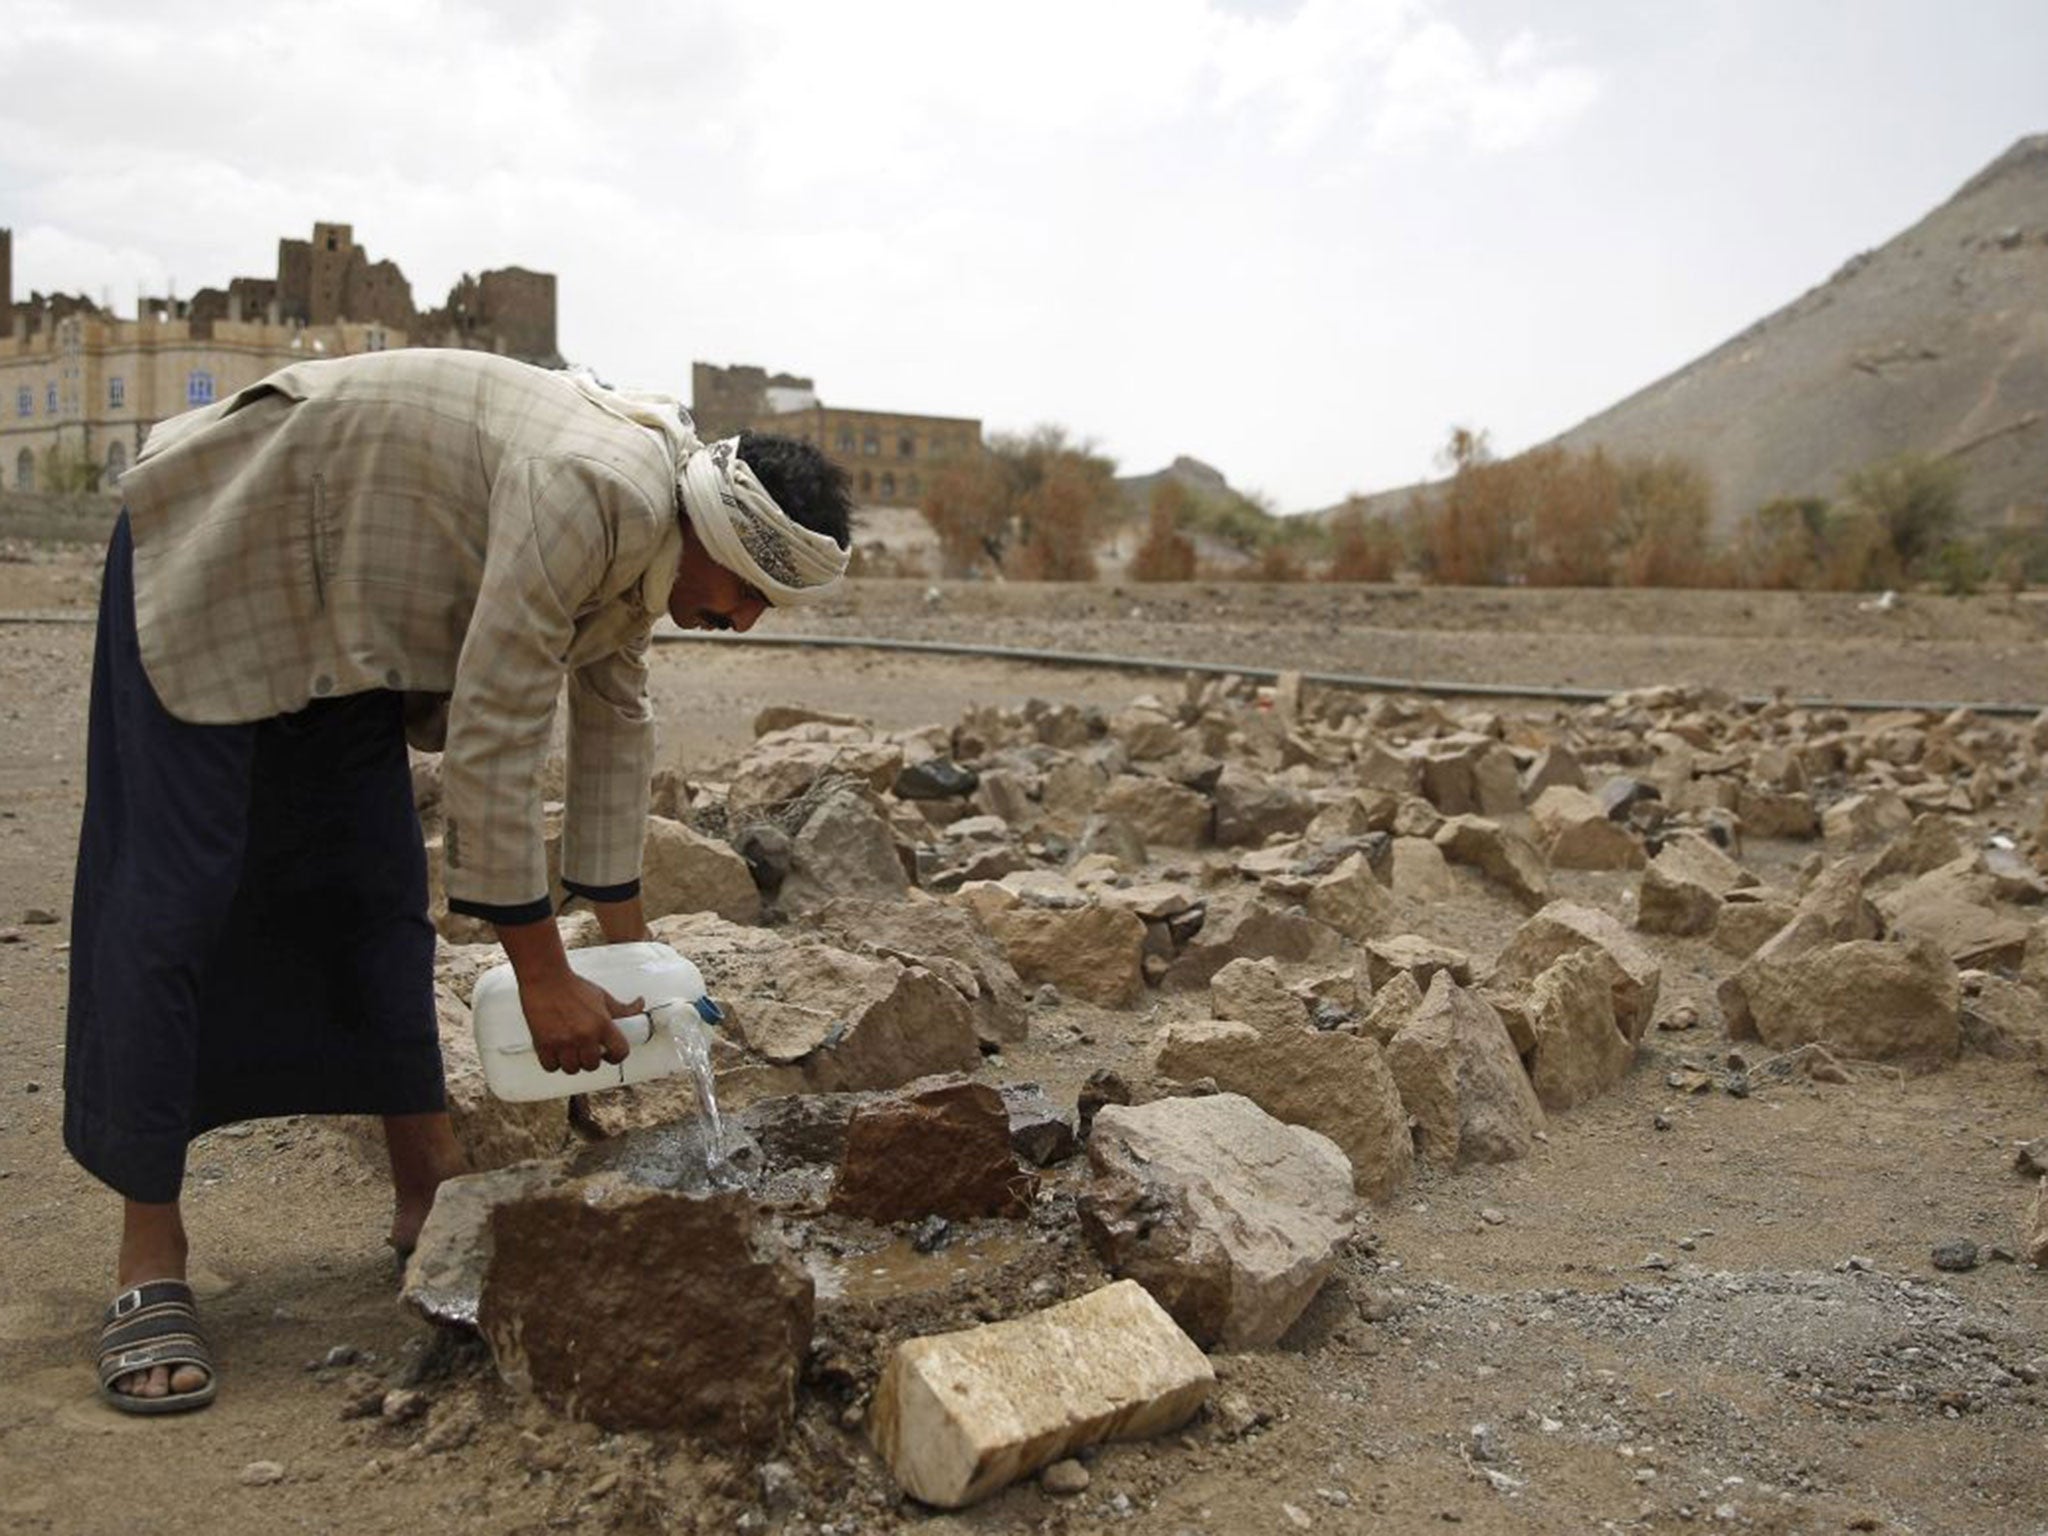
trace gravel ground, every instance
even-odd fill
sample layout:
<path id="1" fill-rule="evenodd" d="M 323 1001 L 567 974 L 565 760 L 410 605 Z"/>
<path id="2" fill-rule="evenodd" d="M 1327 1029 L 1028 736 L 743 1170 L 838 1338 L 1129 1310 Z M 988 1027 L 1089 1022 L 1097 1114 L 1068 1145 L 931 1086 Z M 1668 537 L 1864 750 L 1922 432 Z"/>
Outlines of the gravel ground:
<path id="1" fill-rule="evenodd" d="M 115 1203 L 63 1156 L 59 1132 L 65 927 L 19 922 L 31 907 L 65 916 L 80 795 L 88 626 L 0 626 L 0 1041 L 0 1217 L 11 1256 L 0 1321 L 0 1528 L 19 1532 L 548 1531 L 1296 1532 L 1892 1531 L 1954 1536 L 2048 1533 L 2048 1277 L 1993 1257 L 1964 1274 L 1934 1268 L 1933 1246 L 1957 1237 L 2011 1249 L 2029 1192 L 2011 1169 L 2011 1144 L 2048 1133 L 2048 1080 L 2031 1064 L 1970 1059 L 1926 1078 L 1858 1068 L 1845 1085 L 1762 1082 L 1748 1098 L 1667 1087 L 1681 1066 L 1716 1068 L 1728 1045 L 1716 1025 L 1652 1037 L 1622 1091 L 1554 1121 L 1534 1156 L 1506 1167 L 1421 1177 L 1362 1225 L 1335 1280 L 1278 1351 L 1223 1357 L 1215 1408 L 1184 1435 L 1089 1457 L 1086 1489 L 1060 1498 L 1025 1484 L 961 1515 L 931 1515 L 899 1503 L 834 1406 L 815 1401 L 769 1477 L 654 1436 L 609 1436 L 552 1418 L 398 1312 L 379 1176 L 320 1124 L 282 1120 L 210 1133 L 195 1147 L 188 1196 L 197 1282 L 224 1373 L 219 1404 L 169 1422 L 118 1417 L 94 1401 L 87 1344 L 109 1289 Z M 1243 587 L 1066 590 L 874 583 L 805 625 L 830 630 L 1533 684 L 1708 681 L 1743 690 L 2024 700 L 2045 694 L 2042 607 L 2029 599 L 1910 600 L 1882 614 L 1847 599 L 1745 594 L 1424 593 Z M 1174 680 L 918 657 L 673 645 L 659 650 L 656 686 L 669 760 L 710 778 L 745 744 L 752 710 L 769 701 L 817 703 L 905 727 L 1032 695 L 1114 705 Z M 1003 1069 L 1066 1096 L 1096 1066 L 1128 1064 L 1177 999 L 1124 1015 L 1069 1004 L 1048 1011 Z M 0 564 L 0 611 L 88 612 L 97 562 L 39 548 Z M 1428 935 L 1490 957 L 1519 919 L 1505 903 L 1475 896 L 1428 915 Z M 1667 1005 L 1706 1001 L 1730 962 L 1698 940 L 1661 941 Z M 397 1387 L 418 1391 L 416 1418 L 355 1417 L 353 1405 Z M 971 1319 L 977 1284 L 963 1279 L 918 1315 Z M 1624 876 L 1583 875 L 1561 892 L 1617 906 Z M 2040 790 L 1999 814 L 2033 825 Z"/>

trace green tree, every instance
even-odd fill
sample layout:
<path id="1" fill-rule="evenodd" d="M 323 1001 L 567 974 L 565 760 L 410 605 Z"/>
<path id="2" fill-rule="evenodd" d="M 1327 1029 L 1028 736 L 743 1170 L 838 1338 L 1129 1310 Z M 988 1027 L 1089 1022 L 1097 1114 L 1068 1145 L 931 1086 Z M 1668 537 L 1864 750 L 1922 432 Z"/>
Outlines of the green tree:
<path id="1" fill-rule="evenodd" d="M 1919 574 L 1930 556 L 1949 540 L 1960 513 L 1961 469 L 1954 461 L 1913 454 L 1901 454 L 1858 469 L 1844 478 L 1843 500 L 1851 511 L 1869 517 L 1884 536 L 1901 574 Z"/>

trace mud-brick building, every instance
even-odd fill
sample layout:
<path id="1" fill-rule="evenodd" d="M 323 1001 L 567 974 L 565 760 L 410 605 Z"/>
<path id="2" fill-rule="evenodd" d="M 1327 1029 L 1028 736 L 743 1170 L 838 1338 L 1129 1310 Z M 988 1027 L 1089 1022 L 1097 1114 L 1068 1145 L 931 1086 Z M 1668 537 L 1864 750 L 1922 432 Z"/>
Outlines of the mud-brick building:
<path id="1" fill-rule="evenodd" d="M 709 441 L 747 429 L 777 433 L 814 443 L 848 471 L 860 502 L 877 505 L 916 505 L 930 477 L 942 460 L 983 452 L 981 421 L 974 418 L 933 416 L 824 405 L 811 379 L 746 365 L 722 366 L 693 362 L 691 410 L 700 434 Z"/>
<path id="2" fill-rule="evenodd" d="M 310 239 L 281 238 L 274 278 L 233 277 L 224 288 L 204 288 L 189 299 L 142 298 L 133 319 L 122 319 L 83 296 L 33 294 L 18 302 L 13 291 L 11 232 L 0 228 L 0 486 L 26 490 L 111 490 L 156 421 L 233 393 L 292 361 L 414 346 L 481 349 L 557 368 L 555 277 L 515 267 L 462 276 L 440 308 L 421 312 L 397 263 L 371 260 L 346 223 L 317 223 Z"/>

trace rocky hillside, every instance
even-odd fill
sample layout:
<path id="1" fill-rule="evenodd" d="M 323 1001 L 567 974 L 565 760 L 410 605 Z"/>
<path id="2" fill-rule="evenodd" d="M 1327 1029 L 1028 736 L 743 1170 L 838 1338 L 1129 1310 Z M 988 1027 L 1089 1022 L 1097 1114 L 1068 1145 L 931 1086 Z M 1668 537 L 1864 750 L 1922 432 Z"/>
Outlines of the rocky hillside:
<path id="1" fill-rule="evenodd" d="M 1830 279 L 1692 363 L 1562 434 L 1562 445 L 1627 453 L 1674 452 L 1705 465 L 1716 483 L 1718 520 L 1724 525 L 1775 495 L 1834 494 L 1844 471 L 1903 450 L 1949 457 L 1964 465 L 1966 511 L 1979 524 L 2048 511 L 2048 134 L 2022 139 L 1938 208 L 1889 243 L 1848 260 Z"/>
<path id="2" fill-rule="evenodd" d="M 1832 277 L 1710 352 L 1553 439 L 1569 449 L 1603 448 L 1618 454 L 1674 453 L 1703 465 L 1714 482 L 1716 523 L 1722 530 L 1774 496 L 1836 495 L 1845 472 L 1902 451 L 1947 457 L 1963 465 L 1965 515 L 1974 526 L 2048 518 L 2048 134 L 2023 138 L 1932 213 L 1883 246 L 1851 258 Z M 1397 514 L 1418 488 L 1410 485 L 1369 499 L 1374 512 Z"/>

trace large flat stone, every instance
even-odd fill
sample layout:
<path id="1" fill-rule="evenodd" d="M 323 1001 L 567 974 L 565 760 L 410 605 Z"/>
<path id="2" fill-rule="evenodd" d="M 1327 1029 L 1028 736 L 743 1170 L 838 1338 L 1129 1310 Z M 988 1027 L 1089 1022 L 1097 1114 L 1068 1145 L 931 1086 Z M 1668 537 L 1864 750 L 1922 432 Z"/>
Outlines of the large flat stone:
<path id="1" fill-rule="evenodd" d="M 1240 1349 L 1270 1346 L 1290 1327 L 1330 1275 L 1356 1206 L 1349 1161 L 1332 1140 L 1310 1129 L 1283 1124 L 1242 1095 L 1228 1093 L 1098 1110 L 1087 1147 L 1097 1178 L 1079 1200 L 1083 1230 L 1112 1271 L 1142 1283 L 1200 1344 Z"/>
<path id="2" fill-rule="evenodd" d="M 1376 1040 L 1362 1035 L 1296 1029 L 1264 1032 L 1241 1025 L 1186 1023 L 1165 1026 L 1153 1040 L 1153 1067 L 1160 1075 L 1187 1083 L 1207 1076 L 1224 1092 L 1242 1094 L 1278 1120 L 1316 1130 L 1334 1141 L 1350 1160 L 1355 1192 L 1370 1199 L 1382 1199 L 1407 1182 L 1412 1170 L 1412 1146 L 1399 1093 Z"/>
<path id="3" fill-rule="evenodd" d="M 870 1434 L 903 1490 L 929 1505 L 959 1508 L 1086 1446 L 1112 1439 L 1137 1439 L 1170 1432 L 1194 1416 L 1214 1384 L 1213 1371 L 1202 1352 L 1143 1287 L 1127 1279 L 1035 1314 L 964 1331 L 910 1340 L 897 1348 L 882 1373 L 869 1412 Z"/>
<path id="4" fill-rule="evenodd" d="M 797 1384 L 811 1337 L 814 1291 L 811 1277 L 742 1194 L 693 1195 L 596 1183 L 574 1184 L 496 1207 L 491 1214 L 492 1251 L 478 1321 L 502 1377 L 564 1413 L 612 1430 L 673 1430 L 753 1451 L 775 1445 L 793 1417 Z"/>

